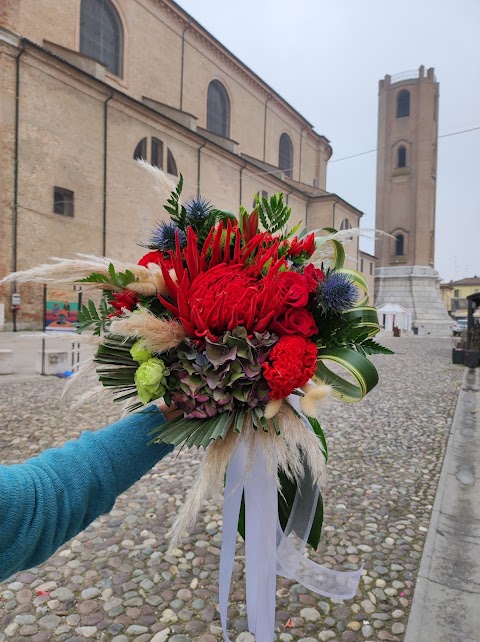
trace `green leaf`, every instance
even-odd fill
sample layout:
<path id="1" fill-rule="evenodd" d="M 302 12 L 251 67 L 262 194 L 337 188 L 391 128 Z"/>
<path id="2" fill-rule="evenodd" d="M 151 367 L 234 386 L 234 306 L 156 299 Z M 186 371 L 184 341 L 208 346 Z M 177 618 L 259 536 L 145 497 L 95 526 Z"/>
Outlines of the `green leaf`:
<path id="1" fill-rule="evenodd" d="M 345 251 L 342 243 L 335 239 L 331 239 L 325 238 L 321 236 L 316 236 L 315 239 L 317 249 L 324 244 L 331 244 L 333 251 L 333 259 L 331 263 L 330 268 L 339 269 L 343 268 L 345 260 Z M 337 230 L 329 227 L 325 227 L 318 231 L 321 232 L 327 232 L 327 235 L 335 234 Z"/>
<path id="2" fill-rule="evenodd" d="M 109 284 L 110 283 L 109 279 L 106 275 L 99 273 L 91 273 L 90 275 L 82 279 L 79 279 L 75 282 L 80 283 L 105 283 Z"/>
<path id="3" fill-rule="evenodd" d="M 317 368 L 314 377 L 315 382 L 326 383 L 332 386 L 332 394 L 336 397 L 344 400 L 348 402 L 356 402 L 363 398 L 369 391 L 375 387 L 378 382 L 378 374 L 376 369 L 370 361 L 364 356 L 352 348 L 325 348 L 318 351 L 318 359 Z M 358 385 L 353 384 L 332 371 L 322 362 L 331 361 L 337 364 L 346 370 L 356 381 Z"/>
<path id="4" fill-rule="evenodd" d="M 201 419 L 188 419 L 182 416 L 163 424 L 149 433 L 151 435 L 158 433 L 158 436 L 153 439 L 151 443 L 156 442 L 168 443 L 178 447 L 181 444 L 188 448 L 193 446 L 202 447 L 207 447 L 210 442 L 219 438 L 224 439 L 234 420 L 231 413 L 222 413 L 211 418 Z"/>
<path id="5" fill-rule="evenodd" d="M 255 195 L 256 208 L 258 212 L 259 219 L 265 230 L 273 234 L 285 227 L 291 214 L 291 208 L 283 202 L 283 193 L 277 195 L 273 195 L 269 202 L 265 197 L 260 198 L 258 194 Z M 281 239 L 288 238 L 289 234 L 286 230 L 281 235 Z"/>
<path id="6" fill-rule="evenodd" d="M 90 313 L 91 318 L 97 320 L 101 319 L 100 318 L 95 306 L 94 302 L 91 300 L 89 300 L 88 303 L 88 309 Z"/>
<path id="7" fill-rule="evenodd" d="M 234 432 L 241 433 L 242 431 L 245 418 L 246 414 L 246 411 L 242 409 L 239 409 L 236 414 L 234 422 L 233 427 Z"/>
<path id="8" fill-rule="evenodd" d="M 320 440 L 322 444 L 325 457 L 325 461 L 328 462 L 328 447 L 326 439 L 324 433 L 318 420 L 314 417 L 306 416 L 315 433 Z"/>
<path id="9" fill-rule="evenodd" d="M 183 187 L 183 176 L 180 174 L 179 180 L 175 189 L 171 193 L 167 201 L 168 205 L 164 206 L 165 210 L 169 213 L 172 220 L 178 227 L 184 231 L 186 230 L 186 219 L 187 213 L 185 208 L 180 203 L 180 198 Z"/>
<path id="10" fill-rule="evenodd" d="M 393 351 L 379 344 L 372 340 L 373 339 L 368 338 L 362 342 L 357 346 L 357 349 L 365 354 L 394 354 Z"/>
<path id="11" fill-rule="evenodd" d="M 293 505 L 297 489 L 297 485 L 295 481 L 288 478 L 283 471 L 279 471 L 279 477 L 281 485 L 281 491 L 278 496 L 279 518 L 282 528 L 284 531 L 288 522 Z M 321 493 L 319 493 L 319 497 L 316 508 L 314 517 L 307 542 L 316 550 L 320 539 L 323 522 L 323 503 Z"/>

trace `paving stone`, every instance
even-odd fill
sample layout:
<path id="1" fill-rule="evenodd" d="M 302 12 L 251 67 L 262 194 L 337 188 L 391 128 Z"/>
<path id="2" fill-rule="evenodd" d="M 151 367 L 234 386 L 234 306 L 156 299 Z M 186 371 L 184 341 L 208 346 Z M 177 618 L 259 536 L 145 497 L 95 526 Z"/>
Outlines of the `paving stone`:
<path id="1" fill-rule="evenodd" d="M 93 626 L 83 626 L 76 629 L 76 633 L 86 638 L 90 638 L 94 636 L 97 632 L 98 631 L 97 627 Z"/>
<path id="2" fill-rule="evenodd" d="M 74 598 L 74 593 L 67 587 L 61 587 L 51 592 L 50 596 L 55 599 L 57 599 L 62 602 L 65 602 L 69 600 Z"/>
<path id="3" fill-rule="evenodd" d="M 167 628 L 155 634 L 151 641 L 152 642 L 165 642 L 168 640 L 170 633 L 170 628 L 167 627 Z M 216 638 L 213 638 L 213 641 L 216 642 Z"/>
<path id="4" fill-rule="evenodd" d="M 39 623 L 40 627 L 48 630 L 52 630 L 56 628 L 61 622 L 61 618 L 54 614 L 50 614 L 40 618 Z"/>

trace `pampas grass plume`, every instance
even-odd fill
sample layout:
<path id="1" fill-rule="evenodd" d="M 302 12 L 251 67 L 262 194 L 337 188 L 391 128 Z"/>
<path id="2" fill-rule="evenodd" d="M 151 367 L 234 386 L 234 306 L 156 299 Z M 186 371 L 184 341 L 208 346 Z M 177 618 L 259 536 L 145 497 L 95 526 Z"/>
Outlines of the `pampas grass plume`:
<path id="1" fill-rule="evenodd" d="M 282 399 L 278 400 L 270 400 L 266 405 L 264 413 L 265 419 L 269 420 L 276 416 L 280 410 L 282 405 Z"/>
<path id="2" fill-rule="evenodd" d="M 307 416 L 316 417 L 318 412 L 317 405 L 320 401 L 330 396 L 332 390 L 331 386 L 325 384 L 317 385 L 308 384 L 302 388 L 305 393 L 305 396 L 301 398 L 300 403 L 301 409 Z"/>

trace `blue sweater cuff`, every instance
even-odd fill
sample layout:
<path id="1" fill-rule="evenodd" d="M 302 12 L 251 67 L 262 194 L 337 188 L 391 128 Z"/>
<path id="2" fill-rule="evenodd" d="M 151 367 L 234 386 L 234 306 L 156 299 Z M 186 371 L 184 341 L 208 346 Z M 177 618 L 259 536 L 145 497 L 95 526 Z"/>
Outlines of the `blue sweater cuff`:
<path id="1" fill-rule="evenodd" d="M 173 446 L 166 444 L 154 444 L 148 445 L 152 438 L 149 432 L 166 422 L 165 418 L 155 405 L 151 404 L 141 412 L 130 415 L 100 431 L 93 433 L 92 437 L 102 448 L 106 454 L 112 466 L 116 483 L 116 495 L 123 492 L 139 479 L 164 457 L 173 450 Z"/>

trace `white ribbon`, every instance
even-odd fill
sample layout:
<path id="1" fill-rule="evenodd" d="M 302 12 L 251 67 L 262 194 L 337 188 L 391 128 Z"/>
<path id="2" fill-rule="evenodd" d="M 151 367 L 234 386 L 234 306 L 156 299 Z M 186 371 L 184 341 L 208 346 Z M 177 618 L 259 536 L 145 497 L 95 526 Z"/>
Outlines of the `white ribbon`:
<path id="1" fill-rule="evenodd" d="M 304 550 L 315 514 L 320 489 L 315 487 L 308 466 L 305 461 L 305 474 L 298 487 L 288 524 L 283 532 L 278 519 L 278 502 L 276 480 L 274 475 L 268 473 L 265 457 L 262 448 L 257 443 L 253 452 L 253 462 L 248 461 L 248 443 L 240 436 L 238 445 L 228 465 L 226 478 L 223 513 L 223 535 L 220 562 L 219 589 L 219 610 L 225 642 L 230 642 L 227 632 L 227 619 L 228 599 L 234 560 L 238 521 L 243 491 L 245 495 L 245 553 L 248 630 L 256 636 L 256 642 L 273 642 L 275 623 L 275 591 L 277 574 L 297 582 L 316 593 L 335 599 L 349 599 L 355 595 L 363 567 L 355 571 L 341 572 L 326 568 L 305 557 Z"/>

